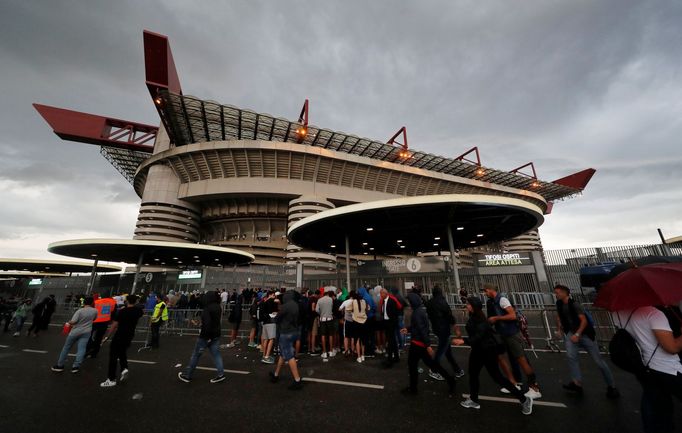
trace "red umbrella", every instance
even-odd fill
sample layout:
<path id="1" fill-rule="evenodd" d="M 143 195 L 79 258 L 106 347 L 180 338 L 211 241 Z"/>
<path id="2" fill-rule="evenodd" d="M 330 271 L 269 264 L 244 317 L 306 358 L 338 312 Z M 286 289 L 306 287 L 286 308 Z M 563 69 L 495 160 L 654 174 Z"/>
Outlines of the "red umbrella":
<path id="1" fill-rule="evenodd" d="M 682 298 L 682 263 L 665 263 L 653 264 L 637 267 L 624 271 L 600 287 L 594 306 L 605 308 L 611 311 L 626 310 L 645 306 L 670 305 L 678 303 Z"/>

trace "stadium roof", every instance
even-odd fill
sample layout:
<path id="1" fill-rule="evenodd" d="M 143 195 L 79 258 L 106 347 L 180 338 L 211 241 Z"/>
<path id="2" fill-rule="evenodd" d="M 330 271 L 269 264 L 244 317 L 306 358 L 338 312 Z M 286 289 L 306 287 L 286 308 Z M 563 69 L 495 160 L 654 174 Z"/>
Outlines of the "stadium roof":
<path id="1" fill-rule="evenodd" d="M 409 157 L 405 157 L 405 149 L 399 146 L 353 135 L 275 117 L 264 113 L 260 113 L 186 95 L 177 94 L 161 89 L 159 98 L 155 101 L 164 114 L 163 119 L 167 121 L 167 127 L 171 140 L 176 147 L 198 142 L 245 139 L 288 142 L 320 147 L 332 150 L 413 167 L 535 192 L 541 195 L 548 201 L 554 201 L 573 196 L 580 193 L 584 187 L 575 182 L 567 182 L 568 178 L 552 182 L 541 181 L 532 176 L 518 172 L 511 172 L 484 167 L 458 159 L 449 158 L 415 150 L 409 150 Z M 594 171 L 590 169 L 580 173 L 589 180 Z M 305 135 L 300 134 L 300 130 L 305 130 Z M 563 181 L 569 184 L 557 183 Z"/>

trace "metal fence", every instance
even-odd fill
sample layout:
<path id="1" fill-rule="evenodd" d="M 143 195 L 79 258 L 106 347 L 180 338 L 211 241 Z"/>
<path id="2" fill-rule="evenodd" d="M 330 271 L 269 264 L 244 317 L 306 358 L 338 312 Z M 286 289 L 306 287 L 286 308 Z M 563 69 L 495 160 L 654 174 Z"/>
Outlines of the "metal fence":
<path id="1" fill-rule="evenodd" d="M 554 304 L 549 305 L 539 302 L 549 298 L 531 299 L 532 296 L 545 296 L 537 293 L 518 293 L 509 296 L 514 305 L 527 317 L 529 326 L 529 335 L 534 348 L 553 351 L 562 351 L 564 346 L 562 339 L 557 336 L 556 308 Z M 200 331 L 200 325 L 191 323 L 193 321 L 200 322 L 201 309 L 177 309 L 169 308 L 169 320 L 163 324 L 161 331 L 162 335 L 198 336 Z M 583 304 L 591 313 L 594 320 L 598 343 L 602 352 L 606 352 L 608 343 L 616 330 L 610 312 L 595 308 L 590 304 Z M 243 305 L 242 310 L 242 318 L 237 337 L 245 346 L 252 326 L 249 310 L 250 305 Z M 140 320 L 137 327 L 137 340 L 149 338 L 151 311 L 145 309 L 145 314 Z M 76 308 L 69 306 L 60 306 L 54 314 L 52 322 L 59 325 L 70 319 Z M 462 303 L 452 303 L 451 307 L 457 323 L 462 329 L 467 320 L 467 311 Z M 233 326 L 227 319 L 234 305 L 230 305 L 224 311 L 221 326 L 221 333 L 226 344 Z M 408 325 L 411 313 L 408 306 L 405 312 L 405 320 Z"/>

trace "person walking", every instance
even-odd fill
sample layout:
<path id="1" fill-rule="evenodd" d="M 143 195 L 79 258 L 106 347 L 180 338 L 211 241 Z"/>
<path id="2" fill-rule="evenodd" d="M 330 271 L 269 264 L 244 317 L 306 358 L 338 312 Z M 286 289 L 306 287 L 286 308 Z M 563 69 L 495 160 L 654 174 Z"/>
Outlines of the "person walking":
<path id="1" fill-rule="evenodd" d="M 93 306 L 94 301 L 92 296 L 87 296 L 84 300 L 84 306 L 76 311 L 69 322 L 65 324 L 70 330 L 60 354 L 57 362 L 51 369 L 56 372 L 60 372 L 64 371 L 64 365 L 70 349 L 75 343 L 77 346 L 77 354 L 71 370 L 72 373 L 78 373 L 80 366 L 84 359 L 87 345 L 92 329 L 92 324 L 97 316 L 97 312 Z"/>
<path id="2" fill-rule="evenodd" d="M 463 408 L 480 409 L 479 396 L 480 382 L 479 375 L 484 366 L 492 379 L 498 384 L 509 390 L 511 394 L 517 398 L 522 406 L 522 413 L 529 416 L 532 412 L 533 399 L 527 396 L 501 374 L 498 364 L 498 355 L 503 349 L 501 341 L 496 337 L 494 329 L 488 322 L 484 313 L 482 301 L 474 296 L 467 298 L 466 308 L 469 313 L 469 318 L 466 324 L 467 338 L 454 338 L 453 344 L 460 346 L 468 343 L 471 347 L 469 359 L 469 377 L 470 397 L 460 403 Z"/>
<path id="3" fill-rule="evenodd" d="M 421 359 L 431 370 L 440 374 L 447 382 L 450 396 L 454 394 L 456 381 L 438 362 L 433 359 L 433 351 L 430 345 L 428 317 L 421 296 L 414 292 L 407 294 L 407 299 L 412 309 L 411 321 L 409 332 L 411 335 L 411 341 L 408 353 L 409 386 L 401 391 L 405 394 L 417 394 L 417 386 L 419 377 L 418 368 L 418 364 Z M 408 329 L 404 328 L 400 330 L 403 335 L 408 334 Z"/>
<path id="4" fill-rule="evenodd" d="M 297 365 L 295 357 L 295 342 L 300 338 L 299 329 L 299 307 L 293 291 L 286 291 L 283 296 L 283 302 L 280 310 L 276 318 L 276 323 L 279 337 L 278 341 L 280 352 L 274 372 L 269 373 L 271 383 L 278 383 L 282 367 L 287 364 L 295 381 L 288 388 L 291 390 L 298 390 L 302 389 L 303 383 Z"/>
<path id="5" fill-rule="evenodd" d="M 30 336 L 32 332 L 34 337 L 37 337 L 40 331 L 46 328 L 43 323 L 47 314 L 48 305 L 49 301 L 49 297 L 47 297 L 34 306 L 31 312 L 33 316 L 32 322 L 27 332 L 27 336 Z"/>
<path id="6" fill-rule="evenodd" d="M 119 382 L 126 381 L 129 372 L 127 358 L 127 350 L 131 343 L 134 337 L 135 329 L 140 318 L 143 314 L 142 306 L 137 306 L 138 295 L 131 294 L 127 296 L 125 307 L 116 310 L 114 318 L 111 327 L 102 342 L 105 342 L 113 335 L 110 346 L 108 371 L 108 375 L 106 380 L 99 385 L 103 388 L 110 387 L 117 385 L 116 379 L 117 363 L 120 363 L 121 370 Z"/>
<path id="7" fill-rule="evenodd" d="M 570 297 L 570 289 L 563 285 L 555 285 L 554 290 L 556 299 L 558 334 L 564 338 L 571 381 L 562 387 L 566 390 L 581 395 L 583 394 L 582 376 L 580 369 L 578 352 L 580 348 L 584 349 L 591 357 L 600 370 L 607 385 L 606 397 L 611 398 L 617 398 L 621 395 L 615 386 L 613 374 L 599 352 L 599 347 L 595 341 L 596 333 L 594 328 L 589 322 L 583 306 Z"/>
<path id="8" fill-rule="evenodd" d="M 333 356 L 333 341 L 334 335 L 338 333 L 338 322 L 334 319 L 333 308 L 334 301 L 333 299 L 334 291 L 327 291 L 317 302 L 315 308 L 316 313 L 319 315 L 319 331 L 322 348 L 322 353 L 321 357 L 325 362 L 329 357 Z"/>
<path id="9" fill-rule="evenodd" d="M 458 338 L 461 337 L 461 333 L 455 323 L 455 319 L 445 297 L 441 288 L 437 284 L 432 291 L 432 298 L 427 302 L 426 306 L 429 319 L 434 333 L 438 339 L 438 345 L 436 350 L 435 359 L 438 363 L 444 355 L 452 368 L 456 379 L 465 375 L 464 371 L 457 363 L 452 353 L 451 346 L 451 330 L 454 325 L 455 329 L 455 334 Z M 445 379 L 436 372 L 430 371 L 429 376 L 434 379 L 441 381 Z"/>
<path id="10" fill-rule="evenodd" d="M 203 352 L 208 348 L 213 358 L 217 375 L 209 381 L 212 383 L 218 383 L 225 380 L 222 357 L 219 348 L 219 342 L 221 331 L 221 320 L 222 310 L 220 305 L 221 299 L 218 292 L 214 291 L 205 294 L 203 303 L 204 307 L 201 314 L 201 330 L 189 363 L 185 370 L 178 373 L 178 379 L 183 382 L 188 383 L 191 381 L 193 373 Z"/>
<path id="11" fill-rule="evenodd" d="M 402 310 L 402 306 L 395 297 L 389 294 L 385 288 L 382 288 L 380 294 L 380 302 L 379 309 L 382 319 L 387 347 L 386 359 L 383 364 L 383 368 L 391 368 L 393 364 L 399 362 L 398 342 L 395 333 L 395 329 L 398 325 L 398 313 Z"/>
<path id="12" fill-rule="evenodd" d="M 17 309 L 13 314 L 15 326 L 15 331 L 13 335 L 15 337 L 19 337 L 21 334 L 21 330 L 29 312 L 31 311 L 32 299 L 25 299 L 17 308 Z"/>
<path id="13" fill-rule="evenodd" d="M 644 433 L 671 433 L 676 431 L 674 421 L 674 410 L 673 397 L 682 403 L 682 364 L 678 355 L 682 350 L 682 336 L 675 337 L 669 322 L 664 313 L 651 305 L 630 310 L 622 310 L 614 313 L 614 321 L 631 335 L 635 340 L 641 352 L 641 358 L 648 371 L 638 379 L 642 386 L 641 409 L 641 416 Z"/>
<path id="14" fill-rule="evenodd" d="M 539 399 L 542 395 L 539 388 L 534 371 L 525 355 L 525 352 L 523 347 L 524 341 L 519 328 L 516 312 L 510 301 L 499 293 L 497 286 L 490 284 L 485 284 L 483 290 L 488 299 L 486 303 L 488 318 L 488 322 L 493 325 L 500 336 L 511 358 L 515 359 L 518 363 L 526 377 L 528 388 L 526 395 L 534 399 Z M 500 357 L 499 358 L 504 364 L 507 370 L 509 369 L 504 360 Z"/>
<path id="15" fill-rule="evenodd" d="M 109 297 L 105 298 L 100 298 L 95 301 L 94 307 L 97 311 L 97 316 L 93 324 L 92 334 L 87 346 L 86 353 L 86 357 L 95 358 L 98 354 L 101 347 L 103 338 L 112 320 L 112 318 L 116 308 L 116 301 L 112 298 Z"/>
<path id="16" fill-rule="evenodd" d="M 163 297 L 159 296 L 156 300 L 156 302 L 151 318 L 151 349 L 158 349 L 159 345 L 160 331 L 161 326 L 168 321 L 168 311 L 166 303 L 164 301 Z"/>

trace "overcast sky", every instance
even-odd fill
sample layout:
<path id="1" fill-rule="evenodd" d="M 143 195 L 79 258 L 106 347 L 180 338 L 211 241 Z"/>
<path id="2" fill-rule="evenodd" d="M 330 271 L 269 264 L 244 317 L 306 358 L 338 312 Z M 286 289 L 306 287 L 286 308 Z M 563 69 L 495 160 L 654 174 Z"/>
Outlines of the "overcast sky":
<path id="1" fill-rule="evenodd" d="M 386 141 L 400 126 L 407 126 L 410 147 L 452 157 L 478 145 L 484 166 L 508 171 L 532 160 L 541 179 L 550 181 L 591 166 L 598 171 L 582 196 L 556 204 L 540 231 L 545 249 L 658 242 L 657 227 L 668 237 L 682 235 L 682 150 L 682 2 L 678 1 L 396 1 L 161 1 L 42 1 L 4 0 L 0 6 L 0 257 L 50 257 L 45 248 L 52 241 L 88 237 L 132 237 L 140 200 L 126 180 L 99 154 L 99 147 L 60 140 L 30 105 L 35 102 L 151 124 L 160 123 L 144 83 L 142 31 L 148 29 L 169 36 L 184 93 L 296 120 L 305 97 L 311 99 L 311 124 Z"/>

